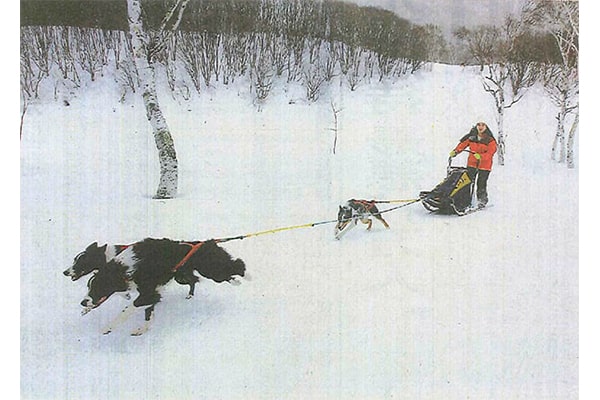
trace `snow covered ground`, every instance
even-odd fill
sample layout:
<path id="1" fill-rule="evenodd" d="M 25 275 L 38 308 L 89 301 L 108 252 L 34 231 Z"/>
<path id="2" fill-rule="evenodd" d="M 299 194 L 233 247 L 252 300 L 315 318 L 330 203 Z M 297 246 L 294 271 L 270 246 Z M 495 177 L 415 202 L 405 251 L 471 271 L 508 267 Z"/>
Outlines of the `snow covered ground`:
<path id="1" fill-rule="evenodd" d="M 252 237 L 222 245 L 234 256 L 243 258 L 253 279 L 238 286 L 202 282 L 193 299 L 185 300 L 186 288 L 173 283 L 167 287 L 148 334 L 133 338 L 127 333 L 142 322 L 141 312 L 109 336 L 99 331 L 127 302 L 117 295 L 85 317 L 80 315 L 87 278 L 73 283 L 61 273 L 89 243 L 129 243 L 148 237 L 196 240 L 224 237 L 334 219 L 338 205 L 349 198 L 410 199 L 444 179 L 449 151 L 481 115 L 495 132 L 490 96 L 484 92 L 473 69 L 437 65 L 392 83 L 359 86 L 355 93 L 334 84 L 313 105 L 302 102 L 302 88 L 277 86 L 259 113 L 243 85 L 211 88 L 187 102 L 163 92 L 160 98 L 175 141 L 180 165 L 180 195 L 172 201 L 151 200 L 157 185 L 157 156 L 141 100 L 130 97 L 121 105 L 118 92 L 108 77 L 79 92 L 67 108 L 58 100 L 30 104 L 25 118 L 21 150 L 21 396 L 25 399 L 462 399 L 574 399 L 578 397 L 579 169 L 570 170 L 549 160 L 556 111 L 537 87 L 507 113 L 507 159 L 505 167 L 496 166 L 488 182 L 492 208 L 464 217 L 430 215 L 419 203 L 383 215 L 392 227 L 387 231 L 376 221 L 370 233 L 360 226 L 336 242 L 331 224 Z M 332 154 L 334 120 L 331 103 L 339 110 L 337 154 Z"/>

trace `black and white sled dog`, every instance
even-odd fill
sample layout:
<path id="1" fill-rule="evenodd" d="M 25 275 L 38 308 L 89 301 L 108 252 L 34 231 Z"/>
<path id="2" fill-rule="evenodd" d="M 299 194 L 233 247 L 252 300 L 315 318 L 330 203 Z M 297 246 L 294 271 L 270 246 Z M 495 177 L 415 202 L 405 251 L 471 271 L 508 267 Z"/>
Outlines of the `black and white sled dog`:
<path id="1" fill-rule="evenodd" d="M 390 228 L 388 224 L 381 215 L 381 214 L 374 201 L 350 199 L 343 205 L 339 206 L 337 221 L 335 228 L 335 238 L 339 240 L 346 233 L 355 226 L 357 225 L 358 221 L 368 225 L 366 230 L 370 230 L 372 226 L 372 221 L 371 217 L 373 217 L 380 221 L 385 226 L 386 230 Z"/>
<path id="2" fill-rule="evenodd" d="M 72 266 L 62 272 L 65 276 L 70 277 L 74 281 L 95 271 L 97 271 L 105 265 L 124 250 L 131 245 L 107 245 L 99 246 L 96 241 L 88 246 L 85 250 L 75 256 Z"/>
<path id="3" fill-rule="evenodd" d="M 239 284 L 235 277 L 244 277 L 246 273 L 245 263 L 240 259 L 234 259 L 213 240 L 202 242 L 184 242 L 167 239 L 146 239 L 127 246 L 115 246 L 115 250 L 107 246 L 99 247 L 93 244 L 75 258 L 73 266 L 63 273 L 75 279 L 93 271 L 94 273 L 88 282 L 88 293 L 81 303 L 84 308 L 82 314 L 86 314 L 104 303 L 112 294 L 119 293 L 127 294 L 131 291 L 137 290 L 138 296 L 119 315 L 102 333 L 108 334 L 119 324 L 126 320 L 135 309 L 145 306 L 145 324 L 131 334 L 140 335 L 147 331 L 153 316 L 155 306 L 161 299 L 160 290 L 173 279 L 180 284 L 189 285 L 188 299 L 193 296 L 195 284 L 200 281 L 194 270 L 202 277 L 218 282 L 228 282 L 234 284 Z M 114 253 L 114 257 L 108 258 Z"/>

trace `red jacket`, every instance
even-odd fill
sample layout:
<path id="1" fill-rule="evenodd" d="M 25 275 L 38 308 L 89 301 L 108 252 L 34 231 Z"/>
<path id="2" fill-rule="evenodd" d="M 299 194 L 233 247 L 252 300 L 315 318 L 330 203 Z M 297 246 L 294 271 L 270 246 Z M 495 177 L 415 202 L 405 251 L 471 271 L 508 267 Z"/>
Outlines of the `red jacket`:
<path id="1" fill-rule="evenodd" d="M 492 168 L 493 156 L 497 150 L 497 144 L 493 136 L 489 134 L 481 138 L 478 137 L 476 128 L 473 128 L 470 133 L 461 139 L 461 141 L 454 150 L 457 154 L 469 147 L 471 153 L 468 155 L 467 166 L 490 171 Z M 480 161 L 476 159 L 473 153 L 478 153 L 481 157 Z"/>

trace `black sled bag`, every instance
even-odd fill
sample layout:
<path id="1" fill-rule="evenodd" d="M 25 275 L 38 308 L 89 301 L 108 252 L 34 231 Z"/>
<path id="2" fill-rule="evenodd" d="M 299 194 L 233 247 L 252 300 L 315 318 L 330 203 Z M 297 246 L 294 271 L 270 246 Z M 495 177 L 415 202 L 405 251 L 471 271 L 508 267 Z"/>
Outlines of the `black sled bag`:
<path id="1" fill-rule="evenodd" d="M 449 165 L 447 171 L 447 177 L 431 191 L 422 191 L 419 196 L 424 207 L 431 212 L 437 212 L 443 214 L 451 214 L 464 215 L 471 204 L 473 186 L 473 182 L 468 176 L 466 167 L 453 167 Z"/>

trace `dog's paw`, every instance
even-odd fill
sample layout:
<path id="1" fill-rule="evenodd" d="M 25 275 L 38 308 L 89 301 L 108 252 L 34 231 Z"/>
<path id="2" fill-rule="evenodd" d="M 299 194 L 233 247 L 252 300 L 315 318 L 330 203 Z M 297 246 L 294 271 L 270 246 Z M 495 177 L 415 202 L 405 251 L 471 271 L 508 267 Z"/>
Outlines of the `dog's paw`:
<path id="1" fill-rule="evenodd" d="M 239 279 L 233 278 L 232 279 L 228 281 L 231 285 L 236 286 L 237 286 L 241 285 L 241 281 L 237 280 Z"/>
<path id="2" fill-rule="evenodd" d="M 149 327 L 147 323 L 146 324 L 134 330 L 130 335 L 133 336 L 140 336 L 147 332 L 149 329 Z"/>
<path id="3" fill-rule="evenodd" d="M 188 299 L 192 299 L 194 296 L 190 294 L 189 294 L 184 298 Z"/>
<path id="4" fill-rule="evenodd" d="M 107 335 L 111 333 L 112 331 L 112 329 L 110 328 L 105 330 L 101 333 L 104 335 Z"/>

